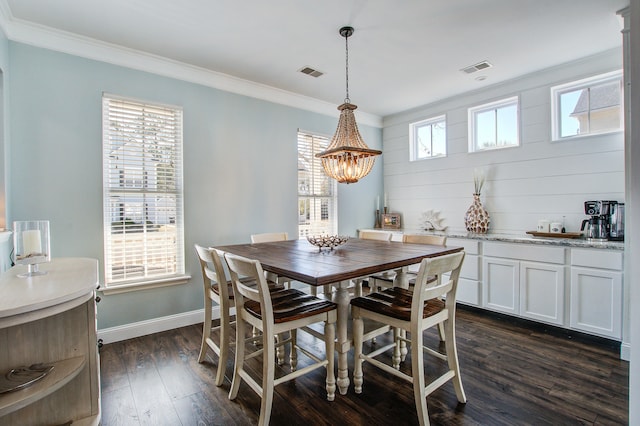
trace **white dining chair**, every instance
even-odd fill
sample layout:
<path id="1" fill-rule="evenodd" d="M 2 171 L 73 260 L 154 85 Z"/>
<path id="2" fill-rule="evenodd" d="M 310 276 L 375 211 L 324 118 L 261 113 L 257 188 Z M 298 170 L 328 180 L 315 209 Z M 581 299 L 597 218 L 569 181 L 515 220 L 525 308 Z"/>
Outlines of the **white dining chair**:
<path id="1" fill-rule="evenodd" d="M 256 243 L 282 241 L 288 240 L 288 232 L 272 232 L 268 233 L 251 234 L 251 242 Z M 287 288 L 291 288 L 291 279 L 286 277 L 278 277 L 278 276 L 267 271 L 267 276 L 272 279 L 283 284 L 286 284 Z M 317 296 L 317 286 L 310 286 L 310 294 Z M 330 286 L 325 286 L 325 292 L 330 289 Z"/>
<path id="2" fill-rule="evenodd" d="M 403 243 L 421 244 L 446 246 L 447 236 L 433 235 L 411 234 L 403 234 Z M 377 291 L 382 288 L 386 288 L 393 287 L 396 276 L 395 271 L 389 271 L 384 273 L 372 275 L 369 280 L 370 291 Z M 407 272 L 409 284 L 413 286 L 420 265 L 410 265 Z M 437 282 L 437 277 L 429 277 L 428 284 Z"/>
<path id="3" fill-rule="evenodd" d="M 464 252 L 458 252 L 453 254 L 424 259 L 421 263 L 413 290 L 394 287 L 380 292 L 352 299 L 350 303 L 353 322 L 354 354 L 354 387 L 357 394 L 362 393 L 364 380 L 362 366 L 364 362 L 413 384 L 414 397 L 419 423 L 423 425 L 429 425 L 429 418 L 426 397 L 451 379 L 459 403 L 466 403 L 466 397 L 462 383 L 457 353 L 455 332 L 456 293 Z M 391 344 L 374 350 L 368 354 L 363 353 L 363 343 L 365 339 L 363 323 L 364 318 L 388 325 L 393 332 L 393 340 Z M 443 323 L 445 330 L 445 354 L 423 345 L 423 332 L 429 328 Z M 424 354 L 429 354 L 447 362 L 446 372 L 428 383 L 426 383 Z M 411 375 L 400 371 L 400 344 L 403 340 L 411 345 Z M 429 276 L 441 276 L 450 272 L 450 276 L 447 282 L 431 287 L 427 284 Z M 375 358 L 393 348 L 392 366 Z M 401 330 L 408 332 L 412 340 L 401 337 Z"/>
<path id="4" fill-rule="evenodd" d="M 225 257 L 230 273 L 236 301 L 236 341 L 243 341 L 247 324 L 262 331 L 263 342 L 262 348 L 247 355 L 245 345 L 237 345 L 233 378 L 229 396 L 232 401 L 237 397 L 241 382 L 244 380 L 261 398 L 259 425 L 268 425 L 273 401 L 274 387 L 320 368 L 326 369 L 326 382 L 327 400 L 333 401 L 335 397 L 336 382 L 334 368 L 335 352 L 335 324 L 337 317 L 337 305 L 333 302 L 310 295 L 296 289 L 286 289 L 276 292 L 269 292 L 263 269 L 259 261 L 226 253 Z M 298 345 L 297 329 L 319 322 L 324 322 L 325 355 L 323 359 Z M 290 372 L 280 377 L 275 377 L 274 359 L 275 347 L 274 337 L 279 334 L 283 335 L 290 332 L 290 338 L 279 342 L 278 345 L 291 344 L 290 353 Z M 245 369 L 245 360 L 261 354 L 263 359 L 261 384 L 249 374 L 250 368 Z M 315 362 L 297 370 L 297 351 L 302 352 Z M 239 277 L 250 277 L 259 284 L 255 287 L 247 287 Z"/>
<path id="5" fill-rule="evenodd" d="M 361 230 L 359 233 L 359 238 L 364 239 L 380 241 L 385 241 L 390 242 L 392 238 L 393 234 L 387 231 L 383 231 Z M 365 276 L 363 277 L 359 277 L 353 280 L 355 287 L 355 296 L 357 297 L 362 296 L 363 292 L 363 281 L 369 281 L 369 276 Z"/>
<path id="6" fill-rule="evenodd" d="M 267 233 L 263 233 L 253 234 L 250 236 L 252 244 L 257 243 L 284 241 L 288 240 L 288 232 L 269 232 Z M 290 288 L 292 279 L 286 277 L 278 276 L 275 274 L 270 272 L 266 272 L 267 279 L 280 283 L 284 285 L 288 288 Z"/>

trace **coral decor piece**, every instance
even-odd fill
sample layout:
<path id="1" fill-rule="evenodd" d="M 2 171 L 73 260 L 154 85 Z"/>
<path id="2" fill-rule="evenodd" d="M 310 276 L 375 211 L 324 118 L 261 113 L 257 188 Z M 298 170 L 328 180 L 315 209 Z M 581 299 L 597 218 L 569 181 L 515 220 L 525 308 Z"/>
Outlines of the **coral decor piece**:
<path id="1" fill-rule="evenodd" d="M 490 218 L 488 212 L 484 208 L 480 200 L 480 194 L 473 194 L 474 201 L 465 214 L 465 227 L 467 231 L 477 233 L 487 233 L 490 225 Z"/>
<path id="2" fill-rule="evenodd" d="M 442 223 L 445 219 L 439 217 L 440 213 L 439 211 L 429 210 L 422 213 L 421 222 L 424 230 L 433 230 L 442 231 L 446 230 L 447 226 L 443 226 Z"/>

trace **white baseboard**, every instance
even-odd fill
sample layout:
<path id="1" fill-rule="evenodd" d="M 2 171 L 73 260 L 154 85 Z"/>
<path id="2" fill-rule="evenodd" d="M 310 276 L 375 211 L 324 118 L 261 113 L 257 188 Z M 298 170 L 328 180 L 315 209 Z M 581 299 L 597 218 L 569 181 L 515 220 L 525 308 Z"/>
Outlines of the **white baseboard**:
<path id="1" fill-rule="evenodd" d="M 186 312 L 174 315 L 166 316 L 124 325 L 107 328 L 98 330 L 98 339 L 102 339 L 103 344 L 111 343 L 129 339 L 186 326 L 196 324 L 203 322 L 204 316 L 204 309 L 200 309 L 195 311 Z M 212 310 L 213 319 L 219 318 L 219 306 L 214 306 Z"/>
<path id="2" fill-rule="evenodd" d="M 630 343 L 626 342 L 622 342 L 620 352 L 620 357 L 621 359 L 626 361 L 630 361 L 631 353 L 631 347 Z"/>

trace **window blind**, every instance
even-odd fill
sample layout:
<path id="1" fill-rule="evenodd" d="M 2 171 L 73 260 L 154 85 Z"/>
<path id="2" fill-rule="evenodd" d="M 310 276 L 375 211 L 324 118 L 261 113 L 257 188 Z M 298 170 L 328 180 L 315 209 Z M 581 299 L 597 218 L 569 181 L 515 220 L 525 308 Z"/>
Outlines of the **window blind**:
<path id="1" fill-rule="evenodd" d="M 336 235 L 338 230 L 337 207 L 337 184 L 335 180 L 329 178 L 325 173 L 320 160 L 314 155 L 327 149 L 329 138 L 324 136 L 298 130 L 298 192 L 299 214 L 299 238 L 305 238 L 310 235 Z"/>
<path id="2" fill-rule="evenodd" d="M 104 218 L 105 285 L 158 280 L 184 274 L 184 253 L 182 159 L 182 109 L 178 107 L 148 103 L 104 94 L 103 99 L 103 184 Z"/>

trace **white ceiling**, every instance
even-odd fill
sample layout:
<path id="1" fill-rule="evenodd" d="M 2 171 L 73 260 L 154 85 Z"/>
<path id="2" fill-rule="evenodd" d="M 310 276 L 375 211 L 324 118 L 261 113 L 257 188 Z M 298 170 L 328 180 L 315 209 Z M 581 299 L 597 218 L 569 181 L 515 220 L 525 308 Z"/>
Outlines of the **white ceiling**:
<path id="1" fill-rule="evenodd" d="M 52 29 L 68 38 L 76 35 L 143 52 L 338 105 L 345 98 L 345 44 L 337 29 L 345 25 L 352 25 L 356 32 L 349 39 L 349 85 L 351 101 L 363 112 L 382 117 L 539 70 L 621 46 L 622 21 L 615 12 L 629 4 L 627 0 L 251 0 L 0 0 L 0 6 L 9 38 L 21 41 L 26 28 Z M 460 69 L 487 59 L 494 67 L 472 74 L 463 74 Z M 315 78 L 296 72 L 306 65 L 326 73 L 321 77 Z M 487 77 L 482 82 L 475 79 L 479 76 Z M 28 39 L 31 44 L 40 44 L 32 38 Z"/>

